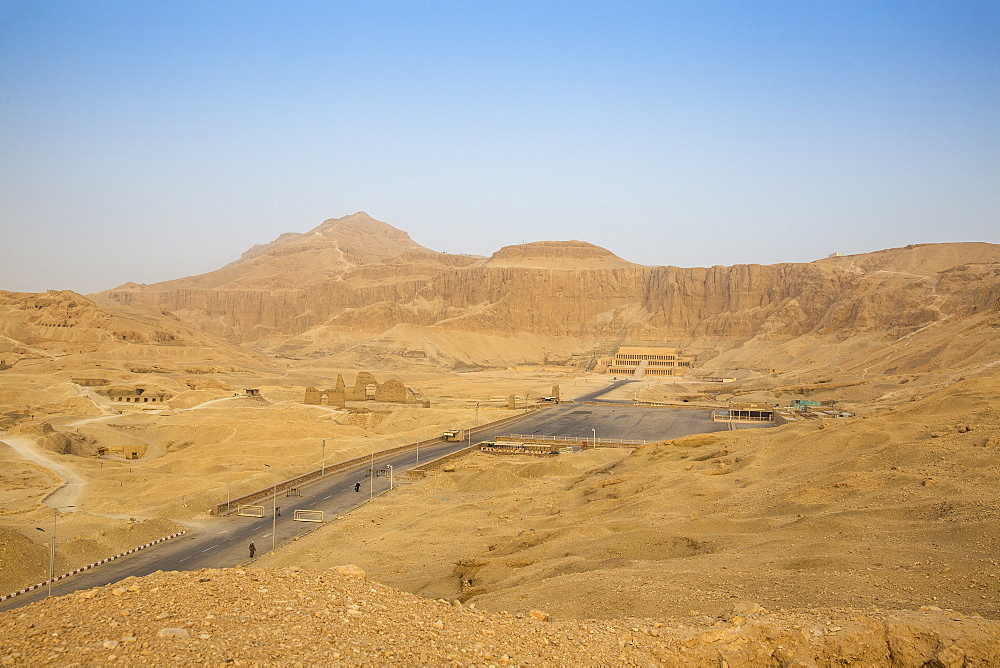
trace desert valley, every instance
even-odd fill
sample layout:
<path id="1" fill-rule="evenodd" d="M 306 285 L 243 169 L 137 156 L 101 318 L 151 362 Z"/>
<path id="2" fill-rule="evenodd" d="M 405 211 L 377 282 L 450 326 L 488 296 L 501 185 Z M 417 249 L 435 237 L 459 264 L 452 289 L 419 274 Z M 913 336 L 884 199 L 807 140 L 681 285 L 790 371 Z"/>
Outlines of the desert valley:
<path id="1" fill-rule="evenodd" d="M 130 283 L 96 294 L 0 292 L 0 597 L 182 531 L 186 534 L 114 563 L 147 558 L 152 574 L 75 590 L 69 577 L 65 596 L 19 605 L 42 589 L 0 603 L 0 664 L 92 663 L 533 664 L 869 665 L 1000 665 L 1000 246 L 986 243 L 921 244 L 800 263 L 687 268 L 638 265 L 584 241 L 539 241 L 501 248 L 489 257 L 446 254 L 423 247 L 387 223 L 357 212 L 255 247 L 218 271 L 149 285 Z M 291 484 L 295 477 L 356 461 L 344 474 L 351 505 L 270 549 L 279 531 L 293 531 L 292 504 L 322 483 Z M 368 480 L 364 461 L 433 441 L 451 429 L 472 448 L 412 474 Z M 200 563 L 155 568 L 156 555 L 183 541 L 236 530 L 252 530 L 257 551 Z M 477 449 L 477 441 L 567 437 L 539 454 Z M 742 405 L 768 412 L 767 426 L 728 421 Z M 228 513 L 244 496 L 261 517 Z"/>

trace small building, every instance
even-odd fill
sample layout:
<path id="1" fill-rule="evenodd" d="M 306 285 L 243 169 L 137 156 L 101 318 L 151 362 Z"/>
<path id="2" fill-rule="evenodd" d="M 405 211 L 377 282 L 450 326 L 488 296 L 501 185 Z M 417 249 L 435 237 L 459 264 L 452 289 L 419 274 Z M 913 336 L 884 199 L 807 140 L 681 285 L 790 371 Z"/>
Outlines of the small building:
<path id="1" fill-rule="evenodd" d="M 164 403 L 169 400 L 173 396 L 161 391 L 150 391 L 145 388 L 134 388 L 130 389 L 122 388 L 113 388 L 106 391 L 105 393 L 112 402 L 137 404 Z"/>
<path id="2" fill-rule="evenodd" d="M 713 411 L 712 416 L 714 422 L 753 422 L 758 423 L 767 422 L 778 423 L 775 405 L 764 402 L 730 402 L 728 409 L 717 409 Z"/>
<path id="3" fill-rule="evenodd" d="M 245 396 L 254 397 L 260 397 L 261 395 L 260 390 L 256 388 L 245 388 L 244 393 L 245 391 Z"/>
<path id="4" fill-rule="evenodd" d="M 99 457 L 111 455 L 122 457 L 128 460 L 137 460 L 141 458 L 145 455 L 147 448 L 146 444 L 135 444 L 133 445 L 114 445 L 101 447 L 96 451 Z"/>
<path id="5" fill-rule="evenodd" d="M 764 402 L 731 402 L 728 409 L 730 417 L 735 420 L 758 421 L 774 421 L 775 408 L 772 404 Z"/>
<path id="6" fill-rule="evenodd" d="M 459 442 L 465 439 L 465 430 L 448 430 L 443 433 L 443 439 L 448 442 Z"/>

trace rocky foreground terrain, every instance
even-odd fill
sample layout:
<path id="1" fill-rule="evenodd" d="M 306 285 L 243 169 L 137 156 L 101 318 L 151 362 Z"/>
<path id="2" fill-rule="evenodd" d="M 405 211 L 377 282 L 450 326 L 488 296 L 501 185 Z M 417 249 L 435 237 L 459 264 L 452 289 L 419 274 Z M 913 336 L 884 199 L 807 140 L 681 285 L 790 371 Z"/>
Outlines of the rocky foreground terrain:
<path id="1" fill-rule="evenodd" d="M 327 570 L 273 569 L 234 569 L 159 573 L 38 603 L 0 616 L 0 665 L 191 665 L 451 665 L 480 666 L 531 665 L 790 666 L 794 665 L 983 666 L 1000 663 L 1000 623 L 933 607 L 912 611 L 819 609 L 796 613 L 766 610 L 750 600 L 737 602 L 726 616 L 671 619 L 559 620 L 538 609 L 517 617 L 506 613 L 486 613 L 460 604 L 419 598 L 364 579 L 364 572 L 350 565 Z"/>

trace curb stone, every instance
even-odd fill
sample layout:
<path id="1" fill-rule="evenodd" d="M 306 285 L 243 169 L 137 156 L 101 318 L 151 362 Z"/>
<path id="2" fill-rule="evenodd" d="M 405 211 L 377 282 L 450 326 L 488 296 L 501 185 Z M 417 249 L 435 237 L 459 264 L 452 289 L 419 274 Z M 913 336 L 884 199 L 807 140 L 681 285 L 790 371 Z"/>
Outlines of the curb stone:
<path id="1" fill-rule="evenodd" d="M 187 533 L 186 530 L 183 530 L 137 547 L 76 569 L 70 572 L 55 577 L 51 580 L 54 583 L 64 579 L 139 551 Z M 0 602 L 2 602 L 48 585 L 50 580 L 46 580 L 1 597 Z"/>

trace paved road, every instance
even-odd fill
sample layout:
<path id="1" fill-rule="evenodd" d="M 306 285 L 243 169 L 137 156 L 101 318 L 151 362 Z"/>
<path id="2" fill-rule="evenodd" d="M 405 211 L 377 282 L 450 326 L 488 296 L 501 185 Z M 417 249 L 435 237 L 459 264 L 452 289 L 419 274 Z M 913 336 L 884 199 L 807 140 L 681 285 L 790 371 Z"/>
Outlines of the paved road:
<path id="1" fill-rule="evenodd" d="M 192 570 L 235 566 L 249 560 L 248 543 L 255 542 L 258 557 L 271 549 L 272 541 L 277 545 L 309 532 L 318 524 L 295 521 L 293 517 L 296 509 L 323 510 L 325 519 L 333 518 L 350 510 L 388 489 L 390 482 L 389 477 L 377 476 L 371 479 L 367 475 L 368 465 L 352 471 L 337 473 L 301 489 L 302 497 L 289 497 L 282 493 L 272 502 L 264 502 L 266 518 L 256 518 L 233 516 L 209 520 L 206 527 L 190 530 L 188 534 L 54 584 L 53 596 L 116 582 L 130 576 L 143 576 L 158 570 Z M 417 465 L 418 452 L 407 452 L 387 457 L 375 456 L 375 471 L 392 466 L 395 481 L 407 471 Z M 419 462 L 426 462 L 466 447 L 466 443 L 441 443 L 419 448 Z M 48 594 L 44 588 L 0 604 L 0 610 L 16 608 L 43 598 Z M 280 517 L 272 514 L 272 504 L 280 513 Z M 359 481 L 361 489 L 355 493 L 355 485 Z"/>
<path id="2" fill-rule="evenodd" d="M 265 503 L 265 518 L 236 517 L 214 518 L 189 534 L 55 584 L 52 594 L 59 595 L 116 582 L 130 576 L 143 576 L 158 570 L 192 570 L 235 566 L 249 560 L 248 545 L 253 540 L 259 555 L 269 551 L 273 542 L 278 545 L 310 531 L 318 524 L 293 521 L 295 509 L 323 510 L 325 519 L 335 518 L 389 488 L 389 477 L 367 478 L 367 464 L 353 471 L 335 474 L 301 489 L 301 497 L 278 496 L 273 505 L 280 511 L 280 516 L 273 516 L 270 502 Z M 505 425 L 496 434 L 483 430 L 478 440 L 514 433 L 591 438 L 596 428 L 598 438 L 655 440 L 728 429 L 729 424 L 712 422 L 709 410 L 634 407 L 577 403 L 557 405 Z M 395 480 L 417 464 L 415 451 L 382 458 L 375 457 L 375 470 L 392 466 Z M 424 462 L 464 448 L 466 443 L 440 443 L 420 448 L 419 459 Z M 13 598 L 0 606 L 0 610 L 22 606 L 45 597 L 46 589 Z M 631 381 L 617 381 L 604 388 L 576 398 L 576 402 L 593 400 Z M 354 492 L 356 482 L 361 482 L 360 492 Z"/>

